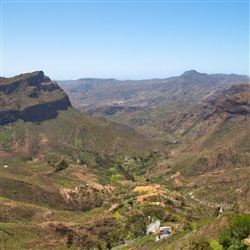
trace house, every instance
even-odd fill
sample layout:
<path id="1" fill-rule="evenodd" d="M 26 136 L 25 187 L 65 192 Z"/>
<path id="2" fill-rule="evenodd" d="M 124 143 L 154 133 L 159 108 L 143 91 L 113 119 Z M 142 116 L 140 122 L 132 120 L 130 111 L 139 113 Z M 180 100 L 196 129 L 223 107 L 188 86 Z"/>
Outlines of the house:
<path id="1" fill-rule="evenodd" d="M 160 227 L 160 221 L 158 220 L 153 223 L 149 224 L 147 227 L 146 235 L 159 233 L 159 236 L 158 234 L 155 240 L 157 240 L 156 241 L 168 238 L 169 237 L 172 235 L 172 227 L 170 226 L 164 226 Z M 151 219 L 149 215 L 149 220 Z"/>
<path id="2" fill-rule="evenodd" d="M 148 235 L 154 233 L 158 233 L 159 231 L 160 225 L 160 221 L 158 220 L 153 223 L 149 224 L 149 226 L 147 228 L 146 235 Z"/>
<path id="3" fill-rule="evenodd" d="M 163 233 L 164 235 L 168 234 L 166 235 L 171 235 L 172 234 L 172 230 L 171 226 L 164 226 L 159 228 L 159 232 Z"/>
<path id="4" fill-rule="evenodd" d="M 158 233 L 161 233 L 157 235 L 155 239 L 155 241 L 157 241 L 168 238 L 170 237 L 172 233 L 172 229 L 171 226 L 162 226 L 164 227 L 159 227 Z"/>

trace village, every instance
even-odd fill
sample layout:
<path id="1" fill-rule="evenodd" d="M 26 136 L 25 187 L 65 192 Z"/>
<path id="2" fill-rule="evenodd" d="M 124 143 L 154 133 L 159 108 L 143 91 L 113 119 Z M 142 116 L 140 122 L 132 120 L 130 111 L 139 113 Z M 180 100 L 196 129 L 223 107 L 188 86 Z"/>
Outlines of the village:
<path id="1" fill-rule="evenodd" d="M 117 200 L 113 204 L 109 204 L 110 207 L 105 215 L 112 215 L 119 221 L 126 223 L 127 219 L 135 214 L 135 211 L 144 211 L 143 209 L 147 207 L 151 207 L 152 211 L 163 210 L 166 215 L 170 213 L 169 218 L 173 217 L 171 210 L 173 207 L 175 215 L 180 208 L 184 206 L 187 201 L 192 204 L 197 203 L 201 204 L 201 206 L 205 206 L 213 208 L 218 208 L 218 216 L 222 214 L 226 210 L 232 208 L 233 204 L 216 203 L 198 200 L 192 192 L 190 192 L 185 195 L 181 192 L 174 190 L 170 190 L 164 185 L 153 182 L 148 177 L 140 180 L 134 181 L 122 178 L 115 181 L 123 185 L 127 185 L 129 191 L 127 191 L 128 198 L 124 200 L 118 200 L 124 197 L 124 193 L 121 197 L 117 191 L 119 190 L 111 184 L 103 186 L 99 183 L 94 182 L 90 179 L 85 179 L 85 181 L 69 190 L 64 189 L 64 192 L 74 192 L 80 194 L 84 191 L 84 194 L 92 195 L 93 192 L 109 192 L 112 196 L 112 193 L 116 194 Z M 150 208 L 147 213 L 144 214 L 144 221 L 146 221 L 144 228 L 144 235 L 148 236 L 156 242 L 171 238 L 175 234 L 187 229 L 186 222 L 167 220 L 169 219 L 162 219 L 160 215 L 156 213 L 150 213 Z M 126 156 L 121 162 L 121 167 L 115 165 L 113 171 L 118 176 L 122 175 L 114 171 L 121 171 L 119 170 L 128 171 L 135 164 L 134 160 Z M 81 159 L 77 156 L 72 159 L 77 164 L 82 165 Z M 174 173 L 171 180 L 179 177 L 180 173 Z"/>

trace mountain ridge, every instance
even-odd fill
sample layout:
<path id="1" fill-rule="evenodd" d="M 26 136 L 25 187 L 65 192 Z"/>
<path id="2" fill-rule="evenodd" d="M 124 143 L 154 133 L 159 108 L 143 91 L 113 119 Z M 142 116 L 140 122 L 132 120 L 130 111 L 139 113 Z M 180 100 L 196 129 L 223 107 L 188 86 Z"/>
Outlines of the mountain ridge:
<path id="1" fill-rule="evenodd" d="M 61 88 L 41 71 L 29 73 L 10 78 L 5 78 L 0 85 L 1 104 L 4 108 L 0 113 L 0 123 L 2 132 L 7 133 L 8 143 L 3 140 L 1 150 L 14 152 L 21 152 L 31 156 L 38 154 L 42 152 L 47 153 L 57 147 L 63 152 L 71 152 L 70 154 L 86 150 L 104 154 L 115 154 L 119 152 L 123 154 L 136 155 L 146 155 L 150 150 L 149 144 L 145 138 L 137 133 L 131 128 L 96 118 L 92 118 L 75 109 L 71 104 L 67 95 Z M 11 135 L 8 131 L 8 125 L 13 131 Z"/>
<path id="2" fill-rule="evenodd" d="M 82 79 L 67 84 L 59 82 L 59 84 L 68 94 L 72 104 L 82 111 L 92 116 L 101 116 L 118 123 L 130 126 L 147 137 L 154 138 L 165 143 L 176 141 L 174 137 L 165 133 L 162 127 L 157 125 L 159 120 L 176 112 L 183 111 L 191 107 L 213 95 L 218 94 L 227 89 L 237 82 L 249 82 L 249 77 L 233 74 L 212 74 L 200 73 L 194 70 L 184 72 L 182 75 L 163 79 L 156 79 L 136 81 L 123 81 L 104 79 Z"/>
<path id="3" fill-rule="evenodd" d="M 185 72 L 179 76 L 162 79 L 136 80 L 138 81 L 128 80 L 121 81 L 114 79 L 100 79 L 82 78 L 75 81 L 70 81 L 70 85 L 64 82 L 58 82 L 67 93 L 69 96 L 72 103 L 77 107 L 85 112 L 96 107 L 107 105 L 115 105 L 110 102 L 122 102 L 123 106 L 140 106 L 145 107 L 156 104 L 158 99 L 164 96 L 164 101 L 159 102 L 163 104 L 167 101 L 198 101 L 207 95 L 212 91 L 222 91 L 236 82 L 248 81 L 249 77 L 232 74 L 210 74 L 202 73 L 193 70 Z M 193 85 L 193 90 L 189 88 Z"/>
<path id="4" fill-rule="evenodd" d="M 195 159 L 194 154 L 199 158 L 203 156 L 208 159 L 202 163 L 204 164 L 193 163 L 193 168 L 198 170 L 200 165 L 200 171 L 210 171 L 209 166 L 213 168 L 221 167 L 236 166 L 238 165 L 246 167 L 248 163 L 247 159 L 248 155 L 247 151 L 248 145 L 245 139 L 249 138 L 248 122 L 250 111 L 250 102 L 249 98 L 250 88 L 250 84 L 235 84 L 230 88 L 221 93 L 214 96 L 213 102 L 211 98 L 183 112 L 177 113 L 162 121 L 166 131 L 177 136 L 181 141 L 181 137 L 191 143 L 183 142 L 184 150 L 187 153 L 185 157 L 192 157 L 188 160 L 192 162 L 191 158 Z M 229 160 L 230 156 L 227 151 L 230 150 L 232 159 Z M 225 156 L 223 157 L 219 156 L 220 154 Z M 212 160 L 217 157 L 218 155 L 218 159 Z M 235 158 L 232 157 L 234 153 Z"/>
<path id="5" fill-rule="evenodd" d="M 10 78 L 6 78 L 0 82 L 1 105 L 2 109 L 0 113 L 0 125 L 6 124 L 17 121 L 19 119 L 26 121 L 40 122 L 47 119 L 51 119 L 56 117 L 59 110 L 67 110 L 67 108 L 72 107 L 68 97 L 64 91 L 58 86 L 56 82 L 51 81 L 49 77 L 45 76 L 42 71 L 38 71 L 28 74 L 23 74 Z"/>

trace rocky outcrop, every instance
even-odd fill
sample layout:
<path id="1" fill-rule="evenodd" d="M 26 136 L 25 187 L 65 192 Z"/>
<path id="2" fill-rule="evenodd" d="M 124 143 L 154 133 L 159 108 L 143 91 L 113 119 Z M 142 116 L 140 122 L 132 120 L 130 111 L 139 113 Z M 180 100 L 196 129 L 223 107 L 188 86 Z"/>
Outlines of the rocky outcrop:
<path id="1" fill-rule="evenodd" d="M 41 122 L 45 120 L 56 118 L 59 110 L 65 110 L 72 105 L 71 104 L 68 97 L 64 91 L 58 86 L 56 82 L 51 81 L 49 77 L 45 76 L 42 71 L 32 73 L 20 75 L 12 78 L 1 78 L 0 91 L 0 97 L 1 105 L 2 109 L 0 113 L 0 124 L 2 125 L 10 123 L 15 122 L 19 119 L 24 120 L 22 121 Z"/>
<path id="2" fill-rule="evenodd" d="M 230 114 L 246 115 L 250 113 L 250 105 L 249 101 L 250 97 L 250 90 L 249 90 L 230 97 L 220 101 L 216 106 L 216 111 L 220 111 L 229 113 Z"/>
<path id="3" fill-rule="evenodd" d="M 43 103 L 38 105 L 30 106 L 21 111 L 15 110 L 4 111 L 0 112 L 0 125 L 2 125 L 10 123 L 15 122 L 19 119 L 20 119 L 26 122 L 28 121 L 33 122 L 41 122 L 45 120 L 52 119 L 56 118 L 59 110 L 65 110 L 69 107 L 71 106 L 70 102 L 67 96 L 65 98 L 52 102 Z"/>
<path id="4" fill-rule="evenodd" d="M 205 102 L 206 104 L 214 106 L 220 102 L 225 100 L 225 99 L 229 98 L 234 95 L 236 95 L 240 93 L 245 92 L 250 90 L 250 84 L 248 83 L 236 83 L 238 84 L 233 84 L 230 88 L 218 94 L 216 94 L 206 99 Z"/>
<path id="5" fill-rule="evenodd" d="M 44 90 L 52 91 L 53 89 L 46 88 L 46 85 L 43 86 L 43 83 L 47 83 L 52 81 L 51 80 L 49 77 L 45 76 L 43 71 L 40 71 L 36 72 L 28 74 L 22 74 L 18 76 L 10 78 L 1 78 L 0 92 L 1 91 L 2 91 L 8 94 L 12 93 L 13 92 L 23 84 L 25 83 L 30 86 L 34 86 L 39 90 L 43 89 Z M 59 86 L 56 87 L 59 88 Z"/>
<path id="6" fill-rule="evenodd" d="M 184 112 L 179 113 L 172 116 L 163 122 L 163 125 L 166 131 L 173 133 L 185 135 L 189 133 L 191 130 L 196 131 L 192 133 L 198 136 L 202 136 L 202 129 L 212 127 L 213 127 L 213 124 L 217 124 L 220 119 L 226 119 L 232 115 L 239 116 L 244 116 L 250 114 L 250 104 L 249 100 L 250 94 L 250 85 L 247 83 L 238 83 L 233 85 L 228 89 L 205 100 L 201 103 Z"/>

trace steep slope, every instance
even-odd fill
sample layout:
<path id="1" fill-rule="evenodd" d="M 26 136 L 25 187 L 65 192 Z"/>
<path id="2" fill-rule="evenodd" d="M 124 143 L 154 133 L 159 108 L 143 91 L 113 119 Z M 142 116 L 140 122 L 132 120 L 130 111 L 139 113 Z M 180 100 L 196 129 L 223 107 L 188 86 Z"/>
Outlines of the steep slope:
<path id="1" fill-rule="evenodd" d="M 176 149 L 172 150 L 172 154 L 166 164 L 169 174 L 172 171 L 179 171 L 179 175 L 176 179 L 177 187 L 179 182 L 180 186 L 185 186 L 197 197 L 201 200 L 209 202 L 224 202 L 237 204 L 247 211 L 248 197 L 249 164 L 249 141 L 250 137 L 249 130 L 249 117 L 250 111 L 249 107 L 250 85 L 242 83 L 234 85 L 226 91 L 208 98 L 202 103 L 197 105 L 193 108 L 173 116 L 161 121 L 167 132 L 175 135 L 177 139 Z"/>
<path id="2" fill-rule="evenodd" d="M 26 121 L 32 121 L 32 122 L 45 120 L 55 118 L 58 110 L 65 110 L 72 105 L 71 104 L 65 92 L 58 86 L 56 82 L 51 81 L 50 78 L 46 77 L 42 71 L 38 71 L 30 74 L 25 74 L 18 76 L 10 78 L 5 78 L 1 80 L 0 91 L 1 96 L 0 97 L 1 102 L 0 123 L 1 125 L 16 121 L 19 119 Z"/>
<path id="3" fill-rule="evenodd" d="M 181 137 L 185 136 L 186 138 L 193 139 L 199 138 L 202 136 L 206 135 L 209 130 L 217 128 L 221 124 L 226 121 L 232 119 L 244 119 L 246 120 L 249 115 L 249 97 L 250 85 L 247 83 L 243 83 L 239 84 L 235 84 L 228 89 L 218 94 L 213 95 L 206 99 L 202 102 L 184 112 L 180 112 L 174 115 L 160 121 L 165 128 L 167 132 L 173 133 Z"/>
<path id="4" fill-rule="evenodd" d="M 146 169 L 152 157 L 154 145 L 130 128 L 100 119 L 91 118 L 71 106 L 67 96 L 59 87 L 41 72 L 35 72 L 7 79 L 1 77 L 1 102 L 3 106 L 1 117 L 0 136 L 1 140 L 0 151 L 1 161 L 0 168 L 1 172 L 0 189 L 0 241 L 1 249 L 87 249 L 91 246 L 104 248 L 117 245 L 124 240 L 134 238 L 139 234 L 134 228 L 137 221 L 133 215 L 126 215 L 128 219 L 124 222 L 116 220 L 113 207 L 126 206 L 125 212 L 130 209 L 128 204 L 123 205 L 121 201 L 124 195 L 130 191 L 134 185 L 135 179 L 132 169 L 138 170 L 137 164 Z M 117 233 L 113 235 L 112 230 L 114 226 L 118 228 Z M 125 234 L 129 228 L 130 234 Z M 141 177 L 138 181 L 145 179 Z M 134 222 L 130 223 L 132 217 Z M 143 233 L 143 228 L 139 233 Z"/>
<path id="5" fill-rule="evenodd" d="M 3 108 L 0 114 L 1 119 L 1 135 L 2 137 L 1 150 L 6 157 L 14 153 L 21 153 L 31 157 L 43 153 L 55 151 L 66 152 L 72 155 L 81 152 L 91 151 L 96 153 L 107 154 L 115 154 L 120 153 L 124 155 L 146 155 L 150 150 L 149 142 L 139 135 L 132 129 L 103 120 L 97 119 L 93 119 L 88 116 L 83 114 L 71 106 L 68 97 L 58 85 L 47 77 L 41 71 L 10 78 L 5 78 L 1 83 L 1 104 Z"/>

